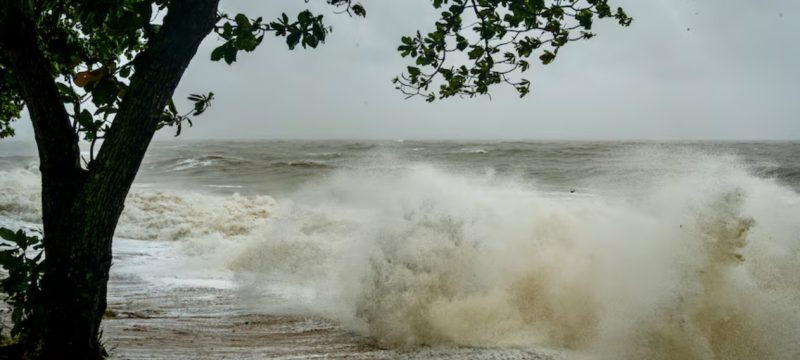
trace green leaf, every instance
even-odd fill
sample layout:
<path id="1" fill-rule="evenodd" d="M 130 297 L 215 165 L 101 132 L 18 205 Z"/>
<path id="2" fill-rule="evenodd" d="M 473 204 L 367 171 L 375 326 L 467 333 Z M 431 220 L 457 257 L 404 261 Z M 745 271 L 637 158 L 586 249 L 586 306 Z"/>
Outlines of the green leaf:
<path id="1" fill-rule="evenodd" d="M 549 64 L 555 59 L 556 55 L 553 53 L 547 50 L 545 50 L 543 54 L 540 57 L 541 62 L 546 65 Z"/>
<path id="2" fill-rule="evenodd" d="M 80 125 L 87 129 L 93 129 L 94 127 L 94 120 L 92 115 L 87 109 L 83 109 L 80 114 L 79 113 L 78 120 Z"/>
<path id="3" fill-rule="evenodd" d="M 0 238 L 13 242 L 15 238 L 15 234 L 13 231 L 6 228 L 0 228 Z"/>
<path id="4" fill-rule="evenodd" d="M 474 60 L 480 58 L 484 53 L 485 52 L 483 48 L 479 46 L 473 46 L 472 50 L 468 52 L 468 55 L 469 59 Z"/>
<path id="5" fill-rule="evenodd" d="M 297 15 L 298 23 L 304 28 L 306 24 L 310 23 L 313 17 L 313 15 L 310 11 L 306 10 L 304 10 Z"/>
<path id="6" fill-rule="evenodd" d="M 238 26 L 241 27 L 247 28 L 251 27 L 251 23 L 247 16 L 241 13 L 236 15 L 235 19 L 234 19 Z"/>
<path id="7" fill-rule="evenodd" d="M 211 60 L 214 61 L 218 61 L 222 59 L 224 55 L 225 49 L 226 44 L 219 46 L 214 49 L 211 54 Z"/>
<path id="8" fill-rule="evenodd" d="M 304 47 L 306 45 L 313 47 L 311 48 L 316 48 L 319 42 L 319 41 L 316 37 L 310 36 L 305 36 L 303 39 L 303 43 Z"/>
<path id="9" fill-rule="evenodd" d="M 456 46 L 459 51 L 462 51 L 466 49 L 469 45 L 468 41 L 463 36 L 459 35 L 458 35 L 456 39 Z"/>
<path id="10" fill-rule="evenodd" d="M 174 115 L 176 115 L 178 112 L 173 100 L 174 99 L 170 99 L 167 103 L 167 108 L 170 113 Z"/>
<path id="11" fill-rule="evenodd" d="M 59 82 L 56 83 L 63 102 L 68 103 L 73 103 L 79 100 L 76 99 L 77 96 L 74 91 L 70 87 L 63 83 Z"/>
<path id="12" fill-rule="evenodd" d="M 230 65 L 230 64 L 234 63 L 237 59 L 237 54 L 238 50 L 233 46 L 229 43 L 224 47 L 223 52 L 223 57 L 225 62 Z"/>
<path id="13" fill-rule="evenodd" d="M 115 80 L 110 76 L 106 76 L 101 79 L 95 83 L 91 91 L 92 95 L 92 101 L 96 106 L 100 107 L 104 105 L 112 103 L 116 99 L 118 92 L 118 88 Z"/>
<path id="14" fill-rule="evenodd" d="M 326 35 L 323 27 L 321 23 L 317 22 L 314 22 L 312 26 L 312 32 L 313 36 L 314 36 L 321 40 L 324 40 Z"/>
<path id="15" fill-rule="evenodd" d="M 127 78 L 130 76 L 132 67 L 130 66 L 125 66 L 121 68 L 119 73 L 121 77 L 126 78 Z"/>
<path id="16" fill-rule="evenodd" d="M 300 40 L 301 36 L 302 36 L 302 32 L 298 31 L 295 31 L 290 33 L 287 37 L 286 42 L 290 50 L 293 50 Z"/>
<path id="17" fill-rule="evenodd" d="M 12 324 L 10 335 L 17 336 L 38 329 L 37 318 L 34 314 L 39 314 L 42 310 L 41 290 L 39 286 L 44 268 L 43 252 L 40 250 L 30 258 L 26 250 L 31 249 L 41 249 L 41 239 L 35 236 L 28 236 L 25 231 L 21 230 L 14 232 L 8 229 L 0 228 L 0 236 L 12 243 L 0 245 L 4 250 L 0 251 L 0 266 L 7 272 L 7 276 L 0 280 L 0 286 L 3 290 L 4 300 L 10 309 Z"/>
<path id="18" fill-rule="evenodd" d="M 575 19 L 579 21 L 580 26 L 584 27 L 585 29 L 590 30 L 592 26 L 593 20 L 592 21 L 593 16 L 593 12 L 588 9 L 584 9 L 582 10 L 576 14 Z"/>

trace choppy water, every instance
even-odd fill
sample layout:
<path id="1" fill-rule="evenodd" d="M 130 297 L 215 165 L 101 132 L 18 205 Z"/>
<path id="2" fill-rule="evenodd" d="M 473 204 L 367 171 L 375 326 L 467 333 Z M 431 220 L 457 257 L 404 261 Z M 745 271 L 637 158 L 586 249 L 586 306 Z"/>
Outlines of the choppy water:
<path id="1" fill-rule="evenodd" d="M 428 142 L 171 142 L 152 145 L 117 230 L 117 237 L 170 244 L 168 269 L 154 269 L 134 257 L 115 260 L 116 271 L 148 279 L 153 287 L 165 286 L 163 272 L 169 273 L 170 284 L 198 282 L 236 290 L 235 302 L 251 312 L 319 316 L 390 349 L 418 349 L 436 345 L 504 350 L 549 349 L 567 358 L 634 359 L 800 359 L 800 170 L 800 143 Z M 38 181 L 30 149 L 4 144 L 0 145 L 0 222 L 13 225 L 33 225 L 38 221 Z"/>

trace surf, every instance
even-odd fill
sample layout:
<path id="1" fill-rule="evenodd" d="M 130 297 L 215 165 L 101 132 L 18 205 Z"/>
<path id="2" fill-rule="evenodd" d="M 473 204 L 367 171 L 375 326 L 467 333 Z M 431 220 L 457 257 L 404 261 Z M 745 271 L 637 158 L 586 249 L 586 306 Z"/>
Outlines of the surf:
<path id="1" fill-rule="evenodd" d="M 778 179 L 772 178 L 737 156 L 696 151 L 668 151 L 658 148 L 644 148 L 613 159 L 615 170 L 582 178 L 574 193 L 543 185 L 529 176 L 465 169 L 382 154 L 362 163 L 335 170 L 299 186 L 299 190 L 277 196 L 178 189 L 138 184 L 128 197 L 116 237 L 172 244 L 152 247 L 176 254 L 150 254 L 162 262 L 134 267 L 140 277 L 185 271 L 210 272 L 237 293 L 236 301 L 253 313 L 288 314 L 328 318 L 343 328 L 391 349 L 457 348 L 532 349 L 551 351 L 566 358 L 591 359 L 645 358 L 650 359 L 795 359 L 799 355 L 800 251 L 800 195 Z M 39 221 L 38 175 L 31 166 L 0 171 L 0 212 L 4 222 L 33 226 Z M 131 267 L 120 260 L 121 269 Z"/>

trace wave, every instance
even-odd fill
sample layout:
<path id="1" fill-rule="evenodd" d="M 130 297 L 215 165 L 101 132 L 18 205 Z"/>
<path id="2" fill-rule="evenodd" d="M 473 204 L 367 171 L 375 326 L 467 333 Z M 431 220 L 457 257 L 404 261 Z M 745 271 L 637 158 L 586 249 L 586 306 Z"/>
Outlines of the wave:
<path id="1" fill-rule="evenodd" d="M 242 289 L 270 289 L 277 279 L 307 286 L 313 295 L 296 301 L 298 311 L 322 313 L 388 346 L 448 345 L 504 347 L 547 347 L 573 352 L 575 356 L 606 359 L 633 358 L 662 359 L 793 359 L 798 356 L 800 283 L 796 275 L 800 270 L 799 223 L 800 195 L 772 180 L 755 177 L 730 158 L 695 156 L 675 165 L 687 170 L 673 176 L 664 173 L 641 182 L 635 196 L 550 197 L 525 183 L 493 177 L 472 177 L 445 172 L 429 166 L 413 166 L 401 174 L 382 175 L 344 172 L 296 194 L 294 204 L 281 204 L 271 220 L 258 229 L 228 266 L 245 275 Z M 253 306 L 267 306 L 256 297 Z"/>
<path id="2" fill-rule="evenodd" d="M 352 151 L 366 151 L 374 149 L 380 146 L 382 146 L 376 143 L 358 142 L 348 143 L 350 142 L 347 143 L 343 145 L 345 150 Z"/>
<path id="3" fill-rule="evenodd" d="M 177 162 L 172 169 L 174 171 L 181 171 L 195 168 L 200 167 L 204 167 L 213 164 L 212 160 L 187 159 L 186 159 Z"/>
<path id="4" fill-rule="evenodd" d="M 244 187 L 245 186 L 239 185 L 233 185 L 215 184 L 211 184 L 209 185 L 205 185 L 205 186 L 210 188 L 229 189 L 240 189 Z"/>
<path id="5" fill-rule="evenodd" d="M 322 152 L 318 153 L 312 152 L 310 153 L 306 153 L 307 156 L 315 157 L 330 158 L 337 158 L 342 157 L 343 154 L 340 152 Z"/>
<path id="6" fill-rule="evenodd" d="M 391 347 L 438 345 L 553 348 L 577 358 L 622 359 L 797 359 L 800 340 L 800 240 L 800 194 L 773 180 L 756 176 L 734 156 L 648 151 L 630 157 L 630 176 L 625 182 L 601 180 L 578 195 L 548 193 L 525 181 L 496 176 L 458 174 L 420 163 L 386 171 L 340 170 L 279 202 L 267 196 L 217 195 L 135 188 L 128 197 L 116 236 L 138 239 L 179 241 L 181 249 L 206 265 L 237 272 L 242 299 L 255 309 L 292 311 L 317 314 L 336 319 L 347 328 Z M 39 221 L 38 175 L 28 170 L 0 171 L 0 216 Z M 677 171 L 632 171 L 647 164 L 668 164 Z"/>
<path id="7" fill-rule="evenodd" d="M 125 206 L 114 236 L 143 240 L 162 240 L 173 241 L 182 240 L 205 241 L 232 240 L 249 234 L 268 219 L 272 210 L 278 204 L 272 197 L 260 195 L 246 196 L 237 194 L 227 195 L 217 195 L 194 192 L 162 191 L 145 184 L 136 186 L 129 194 L 125 202 Z M 17 169 L 10 171 L 0 171 L 0 216 L 13 220 L 34 224 L 41 223 L 41 202 L 39 178 L 38 174 L 24 169 Z M 231 185 L 216 185 L 222 187 L 231 187 Z"/>
<path id="8" fill-rule="evenodd" d="M 301 168 L 314 169 L 333 168 L 333 166 L 321 161 L 313 160 L 301 160 L 297 161 L 290 161 L 274 162 L 269 166 L 274 167 L 288 167 Z"/>
<path id="9" fill-rule="evenodd" d="M 486 150 L 481 148 L 463 148 L 459 150 L 462 152 L 472 154 L 487 154 L 490 152 Z"/>
<path id="10" fill-rule="evenodd" d="M 40 192 L 41 186 L 39 182 L 38 167 L 38 163 L 33 163 L 23 168 L 17 168 L 9 170 L 0 170 L 0 217 L 20 221 L 31 223 L 41 223 L 41 197 Z"/>
<path id="11" fill-rule="evenodd" d="M 206 155 L 198 157 L 173 159 L 160 161 L 151 165 L 151 168 L 165 170 L 169 172 L 180 172 L 195 169 L 205 168 L 213 166 L 240 166 L 246 162 L 244 159 L 236 157 L 217 155 Z"/>
<path id="12" fill-rule="evenodd" d="M 132 191 L 125 202 L 126 207 L 122 215 L 115 236 L 145 240 L 193 240 L 197 242 L 231 240 L 251 234 L 253 229 L 266 222 L 276 204 L 273 198 L 266 196 L 244 196 L 237 194 L 224 196 L 196 193 L 182 193 L 159 191 Z"/>

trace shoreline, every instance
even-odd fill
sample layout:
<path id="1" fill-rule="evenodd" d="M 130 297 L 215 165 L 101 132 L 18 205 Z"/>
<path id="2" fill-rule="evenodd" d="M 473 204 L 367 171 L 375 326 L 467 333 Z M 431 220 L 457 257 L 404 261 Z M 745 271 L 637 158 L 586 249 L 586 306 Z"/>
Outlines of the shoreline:
<path id="1" fill-rule="evenodd" d="M 166 285 L 149 282 L 141 277 L 141 263 L 157 267 L 161 261 L 181 261 L 168 256 L 162 257 L 169 250 L 160 243 L 123 239 L 117 239 L 108 291 L 108 306 L 102 325 L 104 343 L 111 359 L 129 360 L 140 359 L 184 359 L 188 360 L 294 358 L 301 359 L 322 358 L 373 359 L 512 359 L 557 360 L 556 356 L 529 349 L 446 347 L 419 347 L 403 349 L 384 349 L 373 340 L 345 330 L 332 321 L 314 316 L 257 313 L 240 305 L 235 287 L 227 286 L 202 286 L 203 281 Z M 147 244 L 154 246 L 147 251 Z"/>

